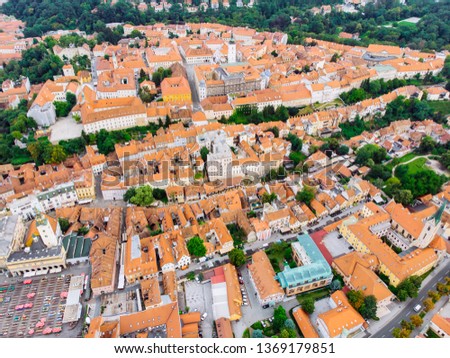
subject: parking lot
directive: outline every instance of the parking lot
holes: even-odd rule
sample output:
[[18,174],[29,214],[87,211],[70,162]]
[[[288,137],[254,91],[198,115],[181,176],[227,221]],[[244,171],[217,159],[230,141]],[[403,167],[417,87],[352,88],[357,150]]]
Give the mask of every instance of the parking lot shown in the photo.
[[339,239],[339,234],[337,231],[333,231],[323,237],[323,243],[330,253],[333,258],[335,258],[344,254],[348,253],[352,251],[353,250],[349,249],[350,245],[345,239],[341,237]]
[[267,319],[273,316],[273,308],[269,308],[265,309],[261,306],[257,298],[256,292],[250,280],[249,273],[247,267],[240,268],[240,273],[243,279],[244,285],[241,285],[241,287],[245,287],[245,291],[248,301],[248,305],[242,307],[242,313],[243,317],[238,321],[232,322],[233,331],[235,334],[236,338],[241,338],[244,331],[254,323],[261,320]]
[[206,318],[201,322],[200,327],[202,334],[203,338],[212,338],[215,324],[214,321],[212,307],[212,296],[211,283],[209,282],[201,284],[194,281],[185,282],[186,305],[189,309],[190,312],[194,311],[198,311],[202,313],[202,314],[206,312],[207,314]]
[[[61,276],[20,281],[15,283],[2,285],[0,289],[0,335],[3,337],[25,337],[49,335],[53,336],[60,335],[63,329],[62,322],[66,299],[62,297],[61,293],[68,291],[70,280],[70,275],[66,275],[65,277]],[[29,284],[24,284],[24,282],[29,282]]]

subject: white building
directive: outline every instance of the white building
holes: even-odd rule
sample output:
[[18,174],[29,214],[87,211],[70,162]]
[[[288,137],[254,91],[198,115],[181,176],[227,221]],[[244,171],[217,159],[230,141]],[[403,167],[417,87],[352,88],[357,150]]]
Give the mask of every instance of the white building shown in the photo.
[[235,63],[236,61],[236,45],[234,41],[230,42],[228,45],[228,55],[227,57],[228,63]]
[[226,142],[226,136],[224,132],[216,132],[216,136],[211,143],[211,147],[210,152],[207,157],[207,168],[209,180],[212,181],[229,178],[231,178],[232,172],[232,153],[230,148]]
[[30,195],[18,198],[11,202],[7,204],[7,208],[11,211],[12,215],[19,215],[26,220],[30,220],[30,219],[34,218],[37,212],[43,212],[44,209],[41,203],[37,198],[36,195]]
[[73,206],[77,203],[78,199],[75,188],[73,182],[69,182],[54,186],[54,187],[40,192],[36,195],[45,213],[46,212],[59,208],[64,207],[68,207]]
[[34,119],[39,127],[48,127],[52,125],[56,122],[56,113],[55,108],[52,102],[48,102],[41,104],[35,101],[32,105],[27,113],[27,116]]

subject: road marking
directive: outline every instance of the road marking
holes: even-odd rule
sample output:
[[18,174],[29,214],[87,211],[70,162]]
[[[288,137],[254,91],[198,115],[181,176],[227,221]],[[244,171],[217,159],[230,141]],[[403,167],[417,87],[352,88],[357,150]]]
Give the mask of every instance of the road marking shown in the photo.
[[382,338],[386,337],[386,335],[383,335]]

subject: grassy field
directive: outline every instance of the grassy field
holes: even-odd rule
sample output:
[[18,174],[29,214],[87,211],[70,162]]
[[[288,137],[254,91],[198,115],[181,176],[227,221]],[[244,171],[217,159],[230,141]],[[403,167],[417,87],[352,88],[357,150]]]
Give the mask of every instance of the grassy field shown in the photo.
[[420,171],[424,166],[427,160],[426,158],[419,158],[415,160],[407,164],[406,164],[408,168],[408,174],[411,175],[412,175]]
[[[414,153],[409,153],[397,159],[398,164],[407,162],[410,160],[416,157],[418,155]],[[390,170],[392,170],[395,165],[393,165],[392,160],[390,163],[386,165],[386,169],[387,168]]]
[[433,110],[437,112],[441,112],[444,115],[449,115],[450,113],[450,101],[428,101],[428,103]]
[[343,101],[339,98],[336,99],[330,102],[325,103],[321,103],[315,104],[313,105],[316,111],[317,110],[325,110],[331,108],[339,107],[344,105]]
[[412,28],[416,28],[417,26],[416,24],[408,21],[401,21],[397,23],[399,24],[398,25],[408,26]]
[[308,105],[309,106],[303,107],[305,108],[300,109],[297,115],[299,116],[313,113],[314,111],[312,107]]

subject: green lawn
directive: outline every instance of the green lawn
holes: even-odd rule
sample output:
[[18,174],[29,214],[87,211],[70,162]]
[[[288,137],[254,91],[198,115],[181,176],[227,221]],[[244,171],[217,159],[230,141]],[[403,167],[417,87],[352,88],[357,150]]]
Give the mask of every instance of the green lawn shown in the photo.
[[[402,163],[407,162],[417,156],[417,154],[413,152],[411,152],[399,158],[396,158],[395,162],[399,163],[398,164]],[[390,170],[392,170],[395,165],[394,165],[392,161],[390,163],[386,165],[386,168]]]
[[313,106],[315,109],[316,110],[325,110],[329,108],[332,108],[342,106],[344,105],[343,101],[339,98],[336,99],[330,102],[314,104]]
[[414,153],[409,153],[399,158],[399,163],[403,163],[408,161],[416,157],[418,155]]
[[298,116],[303,115],[310,114],[314,112],[313,108],[309,105],[299,110],[298,114],[297,114]]
[[316,301],[321,299],[330,295],[330,291],[329,288],[325,287],[314,291],[307,292],[303,294],[301,294],[296,297],[299,303],[302,304],[305,299],[307,298],[311,298],[315,300]]
[[450,101],[429,101],[427,102],[433,110],[437,112],[441,112],[444,115],[449,115],[450,113]]
[[423,168],[427,160],[426,158],[419,158],[415,160],[407,164],[406,164],[408,168],[408,172],[406,172],[410,175],[416,174],[418,172]]
[[412,28],[416,28],[417,27],[415,23],[410,22],[406,21],[401,21],[397,23],[400,25],[408,26]]

